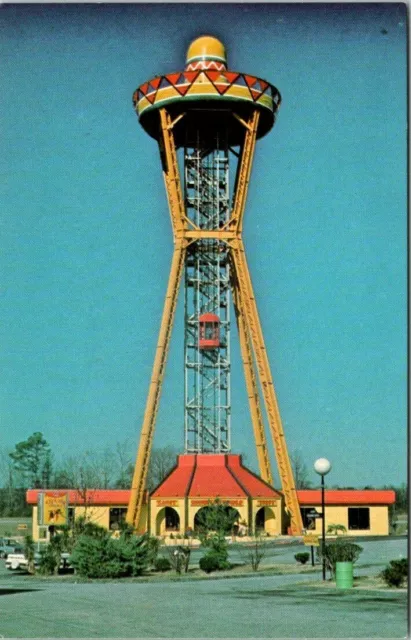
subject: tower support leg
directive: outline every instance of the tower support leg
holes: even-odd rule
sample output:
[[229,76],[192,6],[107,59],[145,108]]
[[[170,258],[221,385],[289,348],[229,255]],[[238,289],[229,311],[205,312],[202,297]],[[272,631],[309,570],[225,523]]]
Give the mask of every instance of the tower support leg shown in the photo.
[[234,283],[233,288],[233,298],[238,330],[247,391],[253,428],[260,473],[263,480],[273,486],[273,479],[269,457],[263,418],[255,371],[251,341],[247,328],[244,308],[241,305],[238,286]]
[[302,520],[293,476],[277,401],[261,326],[251,281],[245,256],[243,241],[239,238],[232,246],[231,253],[234,264],[240,307],[244,309],[247,327],[252,343],[260,379],[271,434],[273,441],[278,467],[285,499],[285,503],[291,519],[291,530],[294,535],[301,535],[302,529]]
[[183,270],[185,257],[185,247],[181,241],[175,246],[161,324],[148,395],[133,478],[129,505],[125,521],[138,528],[142,508],[148,469],[154,433],[154,429],[159,403],[171,333],[177,303],[179,286]]
[[140,438],[126,519],[127,522],[137,528],[140,522],[156,419],[171,334],[177,303],[179,289],[185,261],[187,241],[182,233],[187,226],[184,213],[184,207],[173,130],[174,125],[182,116],[172,121],[169,113],[164,108],[160,110],[160,123],[162,135],[159,142],[165,184],[174,236],[174,250],[159,335]]

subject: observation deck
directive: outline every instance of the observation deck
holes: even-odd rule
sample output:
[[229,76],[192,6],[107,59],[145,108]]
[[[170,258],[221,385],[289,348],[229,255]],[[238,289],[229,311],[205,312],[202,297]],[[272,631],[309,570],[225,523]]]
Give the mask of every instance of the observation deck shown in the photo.
[[184,114],[183,118],[176,123],[174,130],[176,147],[198,143],[198,136],[210,142],[223,136],[231,146],[240,145],[244,135],[243,126],[234,113],[246,122],[254,110],[258,109],[260,113],[257,138],[264,137],[272,127],[281,102],[280,92],[266,80],[245,73],[228,70],[224,45],[218,40],[210,36],[202,36],[193,42],[188,49],[185,71],[158,76],[139,86],[133,94],[133,103],[141,124],[145,131],[156,140],[160,139],[159,109],[166,106],[173,120]]

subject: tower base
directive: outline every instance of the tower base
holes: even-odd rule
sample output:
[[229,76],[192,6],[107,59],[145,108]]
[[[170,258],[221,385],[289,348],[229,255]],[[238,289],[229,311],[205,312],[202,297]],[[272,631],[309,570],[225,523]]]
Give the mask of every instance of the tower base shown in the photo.
[[283,495],[256,475],[242,464],[241,456],[237,454],[190,454],[178,456],[177,465],[154,491],[149,496],[148,530],[153,535],[183,535],[188,531],[195,531],[198,527],[198,515],[201,510],[217,500],[237,510],[241,532],[252,534],[259,532],[271,535],[280,535],[284,530]]

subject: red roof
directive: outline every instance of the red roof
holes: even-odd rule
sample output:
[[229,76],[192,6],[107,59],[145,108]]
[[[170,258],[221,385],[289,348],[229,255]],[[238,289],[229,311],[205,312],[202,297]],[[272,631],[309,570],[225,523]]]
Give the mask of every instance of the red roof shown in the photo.
[[180,455],[176,466],[169,475],[152,493],[152,497],[173,497],[177,496],[202,497],[255,497],[281,498],[281,494],[267,484],[245,467],[242,466],[240,454],[196,454],[194,455]]
[[[347,505],[360,504],[368,505],[373,504],[377,504],[386,505],[395,503],[395,492],[392,490],[325,490],[324,494],[325,504],[336,505],[343,504]],[[297,495],[301,506],[308,505],[321,505],[321,490],[297,490]]]
[[[281,494],[264,482],[257,476],[241,464],[241,456],[232,454],[228,455],[199,455],[178,455],[178,464],[167,477],[152,494],[153,497],[171,497],[188,495],[192,497],[244,497],[248,495],[254,497],[272,497],[279,498]],[[331,505],[386,505],[395,503],[395,492],[391,490],[325,490],[325,503]],[[89,489],[86,494],[86,503],[91,505],[111,505],[123,507],[128,505],[131,490],[98,490]],[[26,492],[27,504],[36,505],[39,493],[43,491],[52,492],[59,495],[69,493],[69,504],[84,504],[84,495],[76,490],[70,489],[49,490],[31,489]],[[298,490],[297,495],[301,506],[321,505],[321,490]]]

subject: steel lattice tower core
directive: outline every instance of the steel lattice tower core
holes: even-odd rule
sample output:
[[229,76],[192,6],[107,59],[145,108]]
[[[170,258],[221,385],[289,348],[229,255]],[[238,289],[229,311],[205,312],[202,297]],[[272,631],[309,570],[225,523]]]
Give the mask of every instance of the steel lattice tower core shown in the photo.
[[155,423],[180,282],[184,278],[185,304],[184,335],[185,399],[185,454],[225,454],[231,451],[230,400],[230,307],[235,312],[260,473],[263,480],[272,484],[272,475],[268,453],[260,394],[264,400],[266,415],[275,450],[280,478],[293,533],[301,533],[302,525],[298,501],[250,276],[247,265],[242,235],[243,218],[256,140],[272,129],[281,99],[278,90],[266,81],[247,74],[227,70],[225,47],[220,41],[210,36],[202,36],[189,45],[185,71],[158,76],[140,86],[134,93],[133,100],[141,124],[147,133],[158,142],[174,237],[174,250],[160,331],[138,451],[127,518],[129,523],[139,526]]
[[[218,239],[202,239],[187,248],[185,264],[185,453],[228,452],[230,447],[230,276],[227,245]],[[229,193],[229,160],[226,136],[219,137],[215,148],[211,148],[198,132],[196,144],[185,148],[184,158],[185,174],[185,204],[188,219],[201,230],[222,229],[229,219],[230,202]],[[218,346],[209,343],[217,342],[214,332],[218,333]]]

